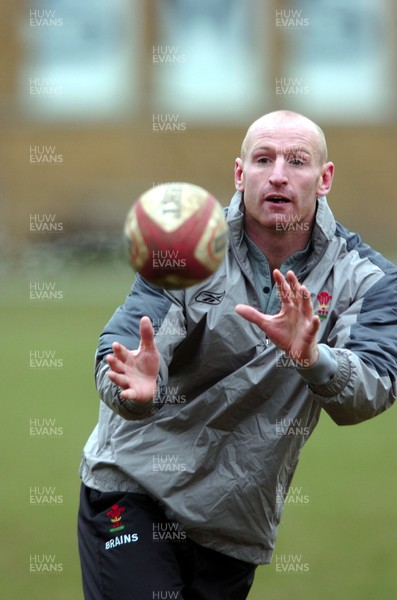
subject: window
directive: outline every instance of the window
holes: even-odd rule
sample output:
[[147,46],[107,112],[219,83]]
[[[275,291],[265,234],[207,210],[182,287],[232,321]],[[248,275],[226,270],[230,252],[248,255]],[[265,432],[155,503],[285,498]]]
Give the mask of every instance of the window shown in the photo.
[[263,1],[251,0],[247,3],[236,0],[157,0],[158,41],[153,50],[154,109],[158,111],[180,113],[180,118],[188,118],[190,122],[233,122],[240,119],[246,123],[247,116],[263,110],[267,95],[264,83],[270,54],[270,47],[267,29],[270,19],[265,18],[269,9]]
[[112,118],[137,107],[138,71],[140,48],[139,24],[140,2],[136,0],[114,0],[103,2],[95,0],[58,0],[49,4],[46,0],[30,0],[29,16],[22,25],[26,51],[24,63],[20,76],[21,103],[25,112],[32,117],[58,120],[73,119]]
[[285,105],[310,114],[322,120],[341,122],[375,122],[390,119],[394,109],[392,67],[391,3],[386,0],[301,0],[297,11],[295,3],[290,2],[291,9],[281,11],[278,24],[282,30],[284,42],[287,49],[282,75],[278,78],[279,88]]

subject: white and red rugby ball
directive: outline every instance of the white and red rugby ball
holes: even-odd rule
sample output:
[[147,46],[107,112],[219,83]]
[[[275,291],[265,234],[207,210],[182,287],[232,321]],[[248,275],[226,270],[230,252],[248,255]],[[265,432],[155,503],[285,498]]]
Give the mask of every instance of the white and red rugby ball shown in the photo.
[[219,266],[224,258],[227,246],[227,227],[223,209],[218,200],[203,188],[190,183],[170,182],[153,187],[138,198],[127,215],[124,232],[127,242],[129,258],[132,268],[150,282],[160,287],[171,289],[181,289],[198,283],[209,277]]

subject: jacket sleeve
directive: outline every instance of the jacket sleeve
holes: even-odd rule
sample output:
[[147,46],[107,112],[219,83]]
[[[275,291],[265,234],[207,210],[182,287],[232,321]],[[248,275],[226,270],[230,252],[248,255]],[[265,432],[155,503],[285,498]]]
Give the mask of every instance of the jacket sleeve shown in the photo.
[[[128,420],[133,420],[146,418],[154,414],[161,406],[161,396],[168,379],[168,366],[171,361],[174,349],[185,338],[185,320],[182,305],[165,290],[149,284],[141,277],[137,275],[130,292],[124,304],[117,309],[105,327],[100,337],[99,344],[96,354],[95,375],[96,388],[102,401],[111,409],[119,415]],[[131,350],[137,349],[140,343],[139,324],[142,316],[149,316],[155,331],[155,337],[160,356],[160,366],[155,397],[151,401],[144,403],[123,400],[120,396],[120,388],[108,378],[109,366],[105,359],[108,354],[112,352],[112,345],[116,340]],[[165,330],[169,335],[162,334]]]
[[382,277],[358,300],[353,303],[338,319],[328,338],[328,345],[319,344],[320,358],[325,379],[319,383],[316,366],[307,369],[301,368],[297,370],[305,380],[314,397],[338,425],[355,424],[371,418],[382,412],[392,405],[397,394],[396,380],[397,376],[397,271],[393,270]]

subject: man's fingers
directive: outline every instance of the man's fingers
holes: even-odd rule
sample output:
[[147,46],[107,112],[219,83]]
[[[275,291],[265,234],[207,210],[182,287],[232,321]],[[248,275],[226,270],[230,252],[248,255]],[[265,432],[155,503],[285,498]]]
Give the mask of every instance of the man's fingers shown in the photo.
[[129,400],[134,401],[137,397],[137,393],[135,389],[130,386],[130,382],[127,376],[114,372],[116,371],[109,370],[108,375],[109,379],[114,383],[121,389],[119,393],[121,397],[125,400]]
[[113,352],[115,357],[119,360],[123,362],[125,362],[128,356],[128,352],[129,352],[127,348],[118,342],[114,342],[112,345]]
[[[154,330],[149,317],[145,316],[141,318],[140,325],[140,333],[141,339],[140,348],[144,347],[146,350],[156,348],[154,340]],[[120,368],[120,362],[124,363],[127,361],[130,351],[123,345],[118,342],[114,342],[112,345],[113,355],[107,355],[106,359],[111,366],[117,370]]]
[[110,380],[120,387],[125,388],[129,387],[129,380],[127,376],[121,373],[118,373],[112,370],[108,371],[108,376]]
[[260,327],[262,330],[266,323],[266,316],[262,313],[250,306],[242,304],[238,304],[235,308],[236,313],[244,318]]
[[304,314],[308,316],[313,312],[313,309],[310,294],[305,286],[300,284],[298,279],[293,271],[288,271],[285,278],[279,270],[275,269],[273,273],[273,276],[277,286],[279,294],[283,303],[285,304],[291,302],[296,305],[298,303],[302,306]]
[[[278,294],[283,304],[285,304],[291,301],[292,290],[289,283],[283,275],[277,268],[273,272],[273,277],[277,288]],[[287,272],[292,274],[292,271]]]
[[145,316],[141,317],[140,326],[141,346],[147,349],[151,349],[155,345],[154,340],[154,330],[151,322],[149,317]]
[[120,392],[120,396],[125,400],[129,400],[132,401],[136,400],[137,396],[137,392],[132,388],[128,388]]
[[121,360],[120,360],[114,355],[111,354],[106,357],[106,359],[111,369],[116,372],[120,373],[124,373],[125,371],[125,362]]
[[292,270],[289,270],[286,275],[286,279],[291,289],[295,292],[299,291],[300,286],[299,282],[295,274]]
[[[309,317],[314,314],[313,313],[313,306],[310,294],[304,285],[301,287],[302,305],[302,310],[304,315],[308,317]],[[318,317],[318,321],[320,322],[320,320]]]
[[317,315],[313,317],[310,330],[309,333],[314,337],[318,332],[320,328],[321,323],[320,319]]

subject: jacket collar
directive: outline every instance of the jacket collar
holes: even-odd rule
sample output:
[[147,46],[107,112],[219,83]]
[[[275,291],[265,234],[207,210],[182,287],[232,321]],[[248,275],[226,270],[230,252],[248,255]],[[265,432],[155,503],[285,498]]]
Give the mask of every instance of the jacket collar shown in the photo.
[[[304,274],[311,270],[319,261],[324,254],[335,232],[336,224],[333,214],[329,206],[325,196],[320,196],[317,201],[316,220],[313,230],[312,239],[312,252],[304,270]],[[244,214],[245,210],[242,193],[236,191],[227,210],[227,221],[229,226],[231,241],[237,251],[246,257],[246,251],[244,239]]]

